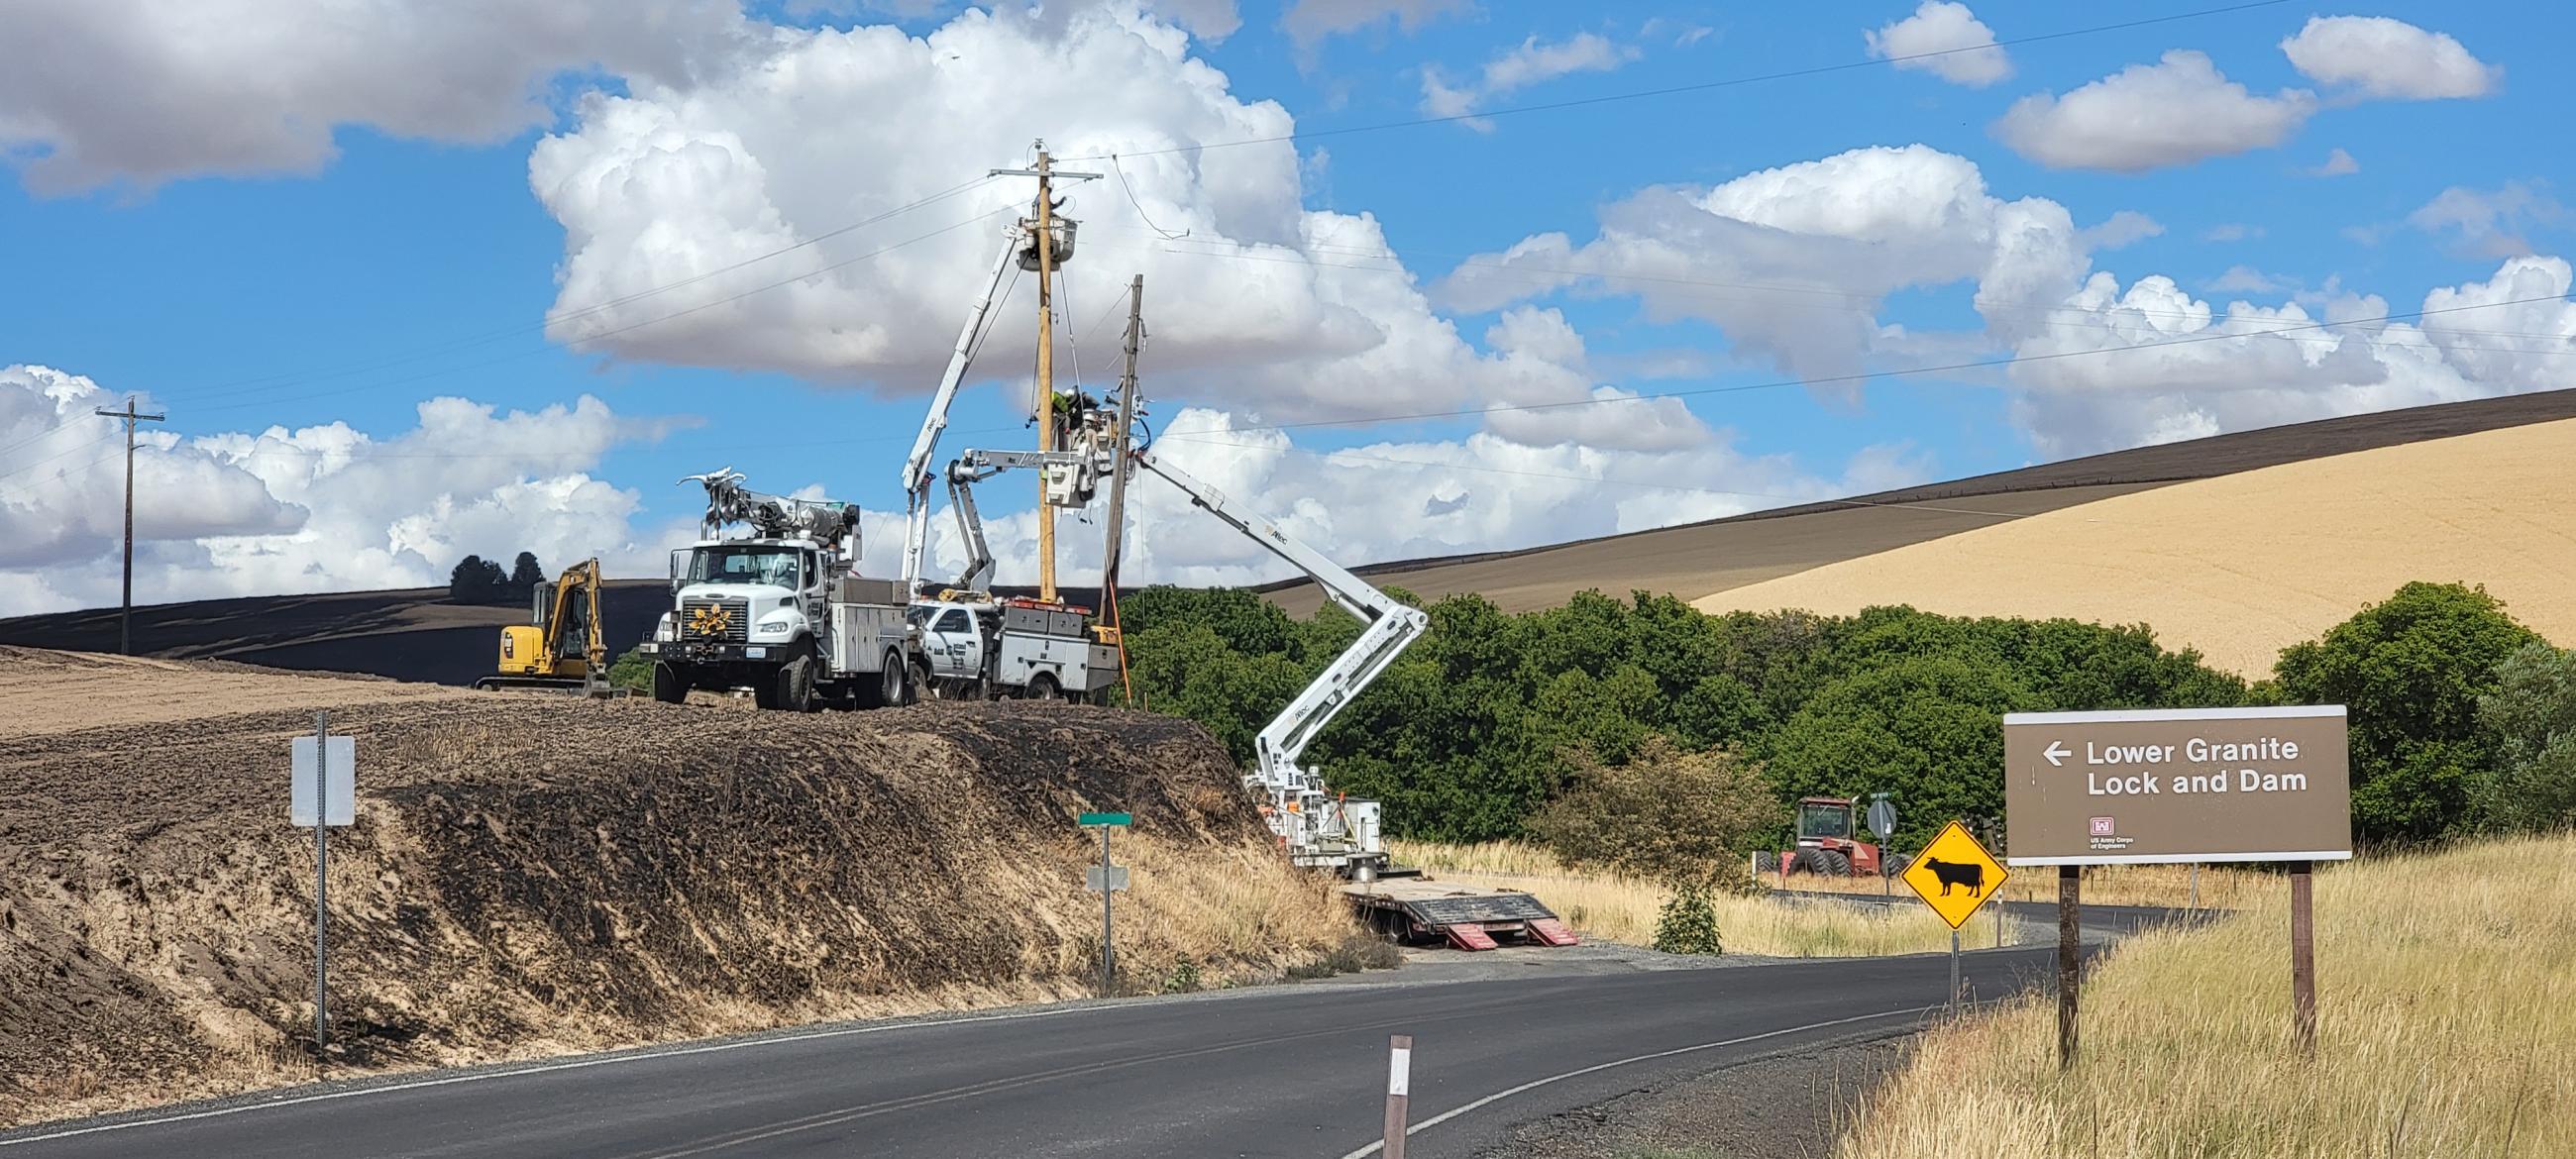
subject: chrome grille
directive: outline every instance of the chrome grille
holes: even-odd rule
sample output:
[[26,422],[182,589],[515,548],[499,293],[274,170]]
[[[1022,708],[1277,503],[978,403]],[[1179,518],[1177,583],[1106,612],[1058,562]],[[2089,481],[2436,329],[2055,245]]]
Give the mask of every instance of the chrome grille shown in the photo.
[[746,599],[692,598],[683,601],[679,623],[681,636],[684,640],[739,643],[747,642],[749,631],[749,607]]

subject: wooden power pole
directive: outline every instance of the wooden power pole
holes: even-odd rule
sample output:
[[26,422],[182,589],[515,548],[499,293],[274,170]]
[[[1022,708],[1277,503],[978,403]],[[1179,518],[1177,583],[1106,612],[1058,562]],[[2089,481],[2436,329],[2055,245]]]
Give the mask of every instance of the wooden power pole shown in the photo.
[[1124,341],[1124,369],[1120,382],[1115,435],[1116,465],[1111,478],[1102,571],[1102,592],[1099,607],[1105,611],[1113,606],[1123,550],[1124,517],[1123,504],[1125,486],[1129,475],[1130,436],[1138,405],[1137,360],[1142,336],[1141,305],[1143,275],[1133,275],[1130,291],[1130,315]]
[[137,423],[143,421],[166,421],[166,414],[138,412],[135,398],[129,396],[122,410],[94,409],[97,415],[124,420],[126,436],[123,535],[123,575],[120,620],[120,654],[131,655],[131,624],[134,524],[134,458]]
[[[1042,453],[1055,450],[1055,414],[1052,367],[1052,276],[1056,266],[1052,185],[1055,178],[1094,179],[1100,174],[1056,171],[1042,139],[1036,143],[1035,168],[1023,170],[992,170],[991,175],[1028,176],[1037,179],[1037,193],[1032,218],[1038,280],[1037,411],[1040,427],[1038,450]],[[1040,598],[1051,602],[1058,598],[1055,576],[1055,509],[1047,500],[1045,470],[1040,470],[1038,517]]]

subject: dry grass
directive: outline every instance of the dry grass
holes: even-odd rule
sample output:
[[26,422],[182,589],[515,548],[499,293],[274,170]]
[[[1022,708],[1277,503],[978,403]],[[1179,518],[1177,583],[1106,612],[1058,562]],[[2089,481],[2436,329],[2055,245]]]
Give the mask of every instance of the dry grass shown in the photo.
[[[2082,899],[2087,904],[2190,908],[2195,905],[2192,867],[2187,865],[2087,866],[2083,876]],[[2198,867],[2196,904],[2198,908],[2233,909],[2246,905],[2265,892],[2282,888],[2279,875],[2215,865]],[[2014,869],[1998,896],[2004,900],[2049,902],[2056,898],[2057,876],[2052,868]],[[1789,878],[1787,888],[1803,891],[1876,894],[1883,890],[1879,879],[1872,877],[1833,878],[1804,874]],[[1905,894],[1908,888],[1901,881],[1893,883],[1894,893]],[[1766,883],[1778,885],[1778,877],[1765,877]]]
[[2576,567],[2576,538],[2564,534],[2560,514],[2576,496],[2576,481],[2563,468],[2576,442],[2576,421],[2560,421],[2333,456],[2098,500],[1722,591],[1716,578],[1695,606],[1711,612],[1797,608],[1842,615],[1872,604],[1904,603],[1944,614],[2046,617],[2152,625],[2167,646],[2197,648],[2216,666],[2248,675],[2266,675],[2283,646],[2313,637],[2410,580],[2482,582],[2526,624],[2556,642],[2576,641],[2576,606],[2563,598],[2565,576]]
[[[1659,912],[1671,891],[1651,882],[1571,871],[1539,847],[1510,841],[1461,845],[1398,841],[1392,847],[1398,864],[1423,867],[1442,879],[1520,889],[1532,893],[1587,937],[1635,945],[1651,945]],[[1713,899],[1727,952],[1784,957],[1849,957],[1927,952],[1949,948],[1949,927],[1926,908],[1909,906],[1877,911],[1831,903],[1797,904],[1759,897],[1720,896]],[[1971,926],[1971,944],[1991,944],[1991,928]]]
[[2315,904],[2321,1026],[2316,1056],[2303,1058],[2290,1041],[2286,885],[2249,897],[2241,914],[2203,930],[2150,932],[2123,944],[2086,984],[2079,1065],[2061,1076],[2054,1063],[2054,1001],[2044,995],[1927,1034],[1911,1068],[1892,1082],[1837,1152],[1839,1159],[2053,1159],[2060,1156],[2318,1159],[2478,1156],[2499,1159],[2564,1155],[2576,1135],[2576,1075],[2560,1057],[2576,1026],[2576,835],[2475,845],[2437,854],[2354,863],[2320,873]]

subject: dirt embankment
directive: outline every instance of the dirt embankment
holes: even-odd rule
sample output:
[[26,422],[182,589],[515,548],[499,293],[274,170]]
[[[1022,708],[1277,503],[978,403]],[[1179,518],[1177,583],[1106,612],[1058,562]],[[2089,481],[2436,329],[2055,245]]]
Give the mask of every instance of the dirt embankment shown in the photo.
[[[360,750],[360,824],[331,835],[332,1073],[517,1058],[794,1023],[1089,993],[1097,950],[1097,903],[1081,873],[1098,852],[1071,820],[1087,807],[1133,811],[1138,827],[1118,852],[1136,871],[1117,929],[1130,986],[1254,980],[1326,954],[1351,928],[1323,887],[1275,858],[1220,746],[1186,721],[1066,706],[942,705],[873,713],[802,716],[508,694],[402,695],[403,686],[0,649],[0,704],[109,665],[127,674],[93,701],[0,717],[0,1124],[311,1078],[312,839],[285,819],[286,746],[324,705]],[[116,701],[158,705],[139,719]]]

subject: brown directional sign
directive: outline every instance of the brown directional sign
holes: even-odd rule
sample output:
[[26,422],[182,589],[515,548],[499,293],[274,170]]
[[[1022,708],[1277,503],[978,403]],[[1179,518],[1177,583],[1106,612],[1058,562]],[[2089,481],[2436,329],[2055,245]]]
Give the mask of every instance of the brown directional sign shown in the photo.
[[2006,714],[2004,718],[2009,865],[2017,866],[2345,859],[2351,856],[2347,721],[2343,706],[2286,707]]

